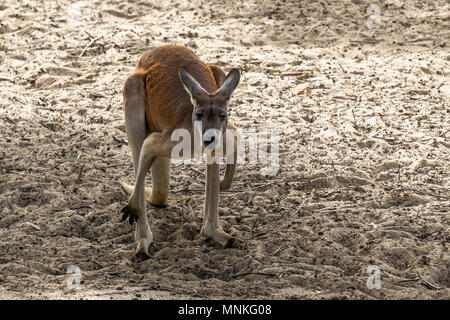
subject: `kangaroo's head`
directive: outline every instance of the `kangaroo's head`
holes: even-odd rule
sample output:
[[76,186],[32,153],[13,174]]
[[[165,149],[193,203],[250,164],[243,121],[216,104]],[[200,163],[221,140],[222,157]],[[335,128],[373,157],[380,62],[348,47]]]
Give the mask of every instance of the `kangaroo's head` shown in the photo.
[[227,75],[225,80],[219,89],[213,93],[207,92],[187,70],[183,66],[180,70],[180,77],[185,89],[189,94],[194,107],[192,117],[193,126],[194,130],[198,129],[198,124],[201,124],[201,135],[203,143],[205,147],[216,144],[212,142],[218,142],[225,131],[227,127],[227,105],[233,92],[236,88],[240,79],[240,74],[238,69],[232,69]]

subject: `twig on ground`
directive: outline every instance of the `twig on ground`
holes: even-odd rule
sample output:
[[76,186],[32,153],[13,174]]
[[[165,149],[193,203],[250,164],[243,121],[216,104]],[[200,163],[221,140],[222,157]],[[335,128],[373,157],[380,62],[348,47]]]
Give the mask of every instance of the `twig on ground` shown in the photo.
[[114,136],[112,136],[113,140],[121,144],[125,144],[128,145],[128,142],[126,140],[118,138]]
[[33,228],[34,228],[34,229],[39,231],[41,228],[37,225],[33,223],[29,222],[25,222],[25,224]]
[[11,124],[15,125],[16,123],[7,116],[4,116],[3,119]]
[[313,76],[312,72],[308,71],[304,71],[302,72],[298,72],[284,73],[278,74],[283,77],[284,76],[301,76],[300,79],[304,79],[309,78]]
[[108,271],[110,272],[105,272],[92,274],[89,276],[99,276],[106,275],[119,276],[120,274],[120,272],[116,271]]
[[194,219],[196,216],[194,211],[191,205],[190,204],[189,202],[188,204],[187,204],[191,214]]
[[395,283],[396,285],[401,283],[408,282],[417,281],[422,279],[419,277],[411,279],[406,279],[398,281]]
[[244,272],[246,273],[241,273],[233,275],[229,278],[233,278],[233,279],[238,277],[250,275],[256,275],[273,276],[277,276],[277,274],[272,273],[256,272]]
[[418,274],[421,280],[425,282],[426,285],[434,289],[439,290],[444,289],[433,284],[424,278],[421,274],[420,272],[419,274]]
[[[96,38],[90,34],[86,31],[84,32],[88,35],[91,40]],[[96,40],[96,41],[99,45],[104,46],[105,44],[104,42]]]
[[85,47],[79,56],[80,57],[82,57],[87,49],[94,43],[102,37],[102,35],[101,35],[97,37],[92,39],[89,44]]
[[350,40],[350,43],[365,44],[375,44],[380,42],[383,40],[377,39],[367,39],[363,40]]
[[[88,205],[83,204],[69,208],[72,210],[83,209],[91,209],[92,211],[93,207],[92,205]],[[58,211],[63,211],[61,210],[55,210]]]
[[420,213],[423,211],[424,207],[423,205],[419,210],[417,214],[415,215],[415,219],[417,219]]
[[198,170],[190,166],[189,168],[193,171],[202,175],[205,175],[205,173]]
[[76,181],[76,183],[80,183],[81,181],[82,176],[84,168],[85,163],[82,163],[80,168],[79,171]]
[[377,137],[377,135],[383,131],[384,131],[384,128],[381,129],[371,134],[366,138],[370,139],[376,137]]
[[436,39],[430,38],[421,38],[417,39],[408,41],[400,42],[403,44],[407,44],[420,42],[427,41],[433,41]]
[[191,190],[188,188],[183,188],[185,189],[174,190],[171,192],[175,194],[176,193],[183,192],[187,192]]
[[103,265],[98,262],[94,259],[90,260],[93,262],[101,268],[104,268]]
[[[172,191],[172,193],[187,192],[203,192],[206,190],[204,189],[195,189],[183,188],[185,189],[176,190]],[[242,190],[222,190],[219,192],[224,193],[232,193],[243,192],[250,191],[248,190],[244,190],[240,189]]]
[[302,202],[298,208],[292,215],[293,216],[295,216],[301,209],[305,203],[306,201],[306,197],[304,197]]
[[275,180],[277,181],[273,181],[269,183],[265,183],[259,186],[254,187],[253,190],[258,190],[258,189],[266,187],[282,181],[281,181]]
[[6,77],[0,77],[0,81],[8,81],[12,83],[14,83],[14,80],[11,79]]
[[355,100],[355,98],[353,97],[335,96],[331,97],[336,100],[336,99],[341,100]]

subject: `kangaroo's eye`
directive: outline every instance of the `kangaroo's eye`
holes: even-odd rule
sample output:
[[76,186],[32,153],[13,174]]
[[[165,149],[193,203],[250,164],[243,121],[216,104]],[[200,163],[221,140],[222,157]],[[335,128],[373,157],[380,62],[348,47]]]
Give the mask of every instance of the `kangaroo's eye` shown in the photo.
[[218,116],[222,119],[225,119],[226,118],[226,114],[224,113],[222,113]]

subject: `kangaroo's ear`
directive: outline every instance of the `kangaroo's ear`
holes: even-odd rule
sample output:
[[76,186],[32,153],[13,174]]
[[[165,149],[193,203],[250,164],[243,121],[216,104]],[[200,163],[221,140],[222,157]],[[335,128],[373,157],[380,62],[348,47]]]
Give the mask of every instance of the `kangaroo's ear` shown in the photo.
[[224,82],[220,88],[218,89],[217,94],[222,96],[224,99],[229,100],[233,92],[236,88],[239,82],[240,78],[240,73],[238,69],[234,68],[234,69],[230,70]]
[[180,75],[181,81],[185,89],[189,94],[191,96],[191,100],[194,104],[195,105],[202,96],[208,95],[206,91],[198,82],[187,70],[185,67],[181,67],[179,71]]

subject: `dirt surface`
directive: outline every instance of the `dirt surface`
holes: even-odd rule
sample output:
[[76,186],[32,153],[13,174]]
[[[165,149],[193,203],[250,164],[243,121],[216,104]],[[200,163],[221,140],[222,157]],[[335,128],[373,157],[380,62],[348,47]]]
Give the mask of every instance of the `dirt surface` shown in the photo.
[[[4,1],[0,5],[0,298],[109,299],[250,298],[303,299],[450,299],[450,270],[449,243],[450,179],[450,101],[449,1],[266,1],[142,1]],[[128,198],[119,190],[121,181],[133,182],[131,155],[126,140],[122,107],[122,88],[144,51],[163,44],[189,45],[204,61],[222,66],[226,71],[235,66],[242,70],[241,82],[229,108],[230,120],[244,130],[277,130],[280,134],[280,169],[276,176],[260,176],[261,165],[239,165],[231,192],[221,193],[220,210],[222,224],[246,243],[245,248],[218,249],[199,234],[202,221],[204,196],[198,189],[204,188],[203,165],[172,164],[170,207],[159,209],[148,206],[147,213],[155,239],[151,249],[152,258],[137,265],[129,260],[135,248],[134,227],[119,221],[119,212]],[[68,289],[66,269],[73,264],[81,269],[80,289]],[[368,289],[368,266],[378,266],[381,289]],[[367,9],[370,4],[379,5],[381,24],[377,29]]]

